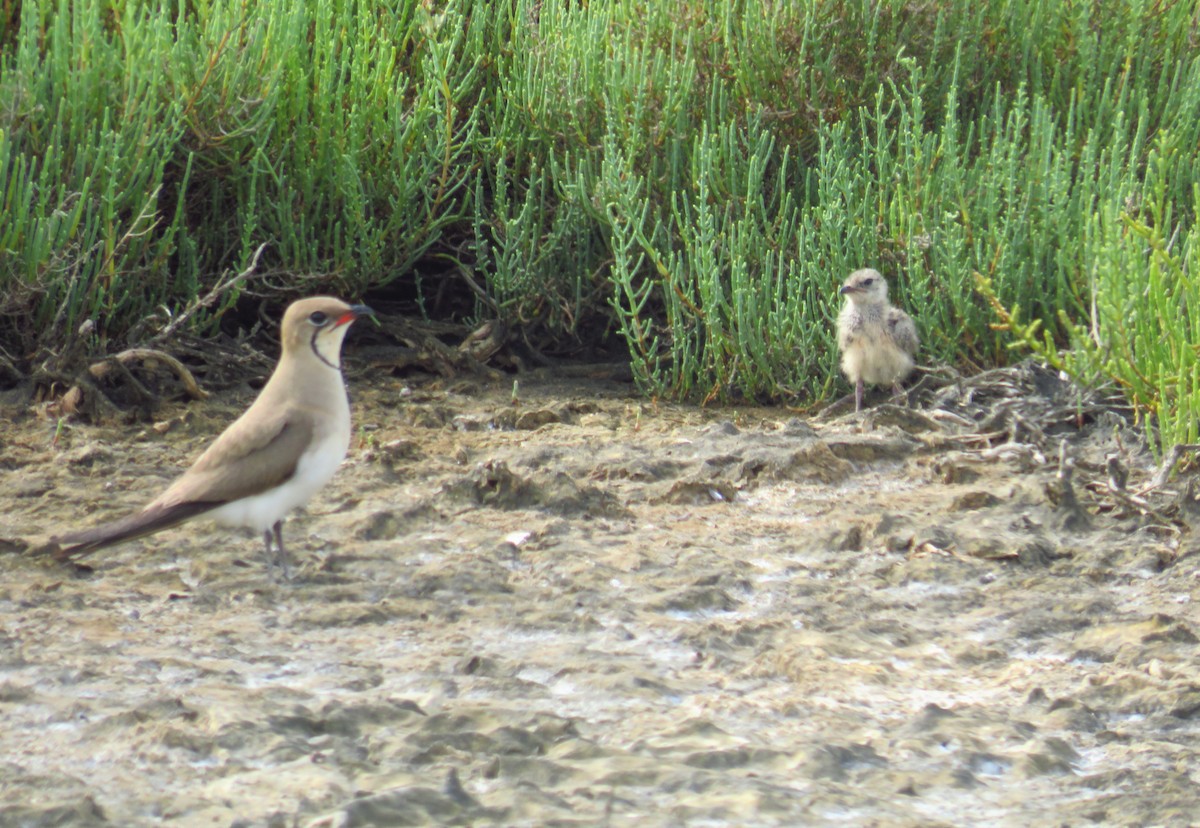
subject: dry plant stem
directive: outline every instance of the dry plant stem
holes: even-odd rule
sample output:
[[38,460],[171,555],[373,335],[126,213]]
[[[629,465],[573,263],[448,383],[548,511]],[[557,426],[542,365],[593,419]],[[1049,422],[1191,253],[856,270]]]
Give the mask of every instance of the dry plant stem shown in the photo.
[[227,291],[235,287],[254,273],[257,267],[260,256],[268,245],[265,241],[255,250],[250,263],[243,271],[216,285],[207,294],[194,300],[189,305],[180,315],[166,326],[156,335],[149,340],[150,344],[157,344],[169,338],[198,311],[209,307],[214,303]]
[[0,352],[0,376],[18,382],[26,380],[26,375],[20,371],[8,356]]
[[1200,444],[1174,444],[1164,457],[1155,474],[1149,482],[1148,489],[1158,489],[1166,484],[1178,463],[1186,453],[1200,451]]
[[160,361],[173,371],[190,399],[205,399],[210,395],[200,387],[191,371],[178,360],[163,352],[145,348],[133,348],[92,364],[77,378],[62,398],[65,411],[72,413],[88,408],[94,417],[115,418],[121,416],[121,410],[104,394],[96,383],[115,371],[145,405],[156,405],[160,398],[144,386],[129,370],[128,365],[134,362]]
[[126,361],[120,360],[113,356],[89,367],[88,372],[98,379],[111,371],[115,371],[126,385],[133,390],[140,404],[147,407],[153,407],[160,401],[159,397],[144,386],[129,370]]
[[91,366],[88,371],[97,379],[102,379],[114,365],[119,366],[132,379],[125,367],[130,362],[139,361],[143,362],[157,360],[167,365],[181,382],[189,398],[200,400],[205,399],[210,395],[201,388],[190,370],[177,359],[161,351],[145,348],[132,348]]
[[1010,454],[1033,467],[1056,463],[1056,475],[1051,488],[1058,503],[1081,516],[1085,514],[1077,498],[1078,484],[1093,500],[1089,504],[1105,510],[1106,504],[1151,518],[1156,524],[1169,525],[1180,507],[1174,501],[1167,503],[1161,499],[1175,496],[1162,488],[1180,458],[1187,452],[1200,449],[1199,445],[1181,445],[1169,452],[1155,474],[1141,490],[1130,491],[1130,474],[1119,453],[1110,453],[1103,463],[1081,461],[1071,455],[1070,443],[1054,434],[1065,426],[1078,427],[1078,423],[1114,415],[1131,424],[1133,416],[1123,402],[1108,393],[1080,387],[1062,380],[1055,371],[1027,362],[1009,369],[998,369],[969,377],[933,393],[931,419],[944,429],[959,432],[952,438],[967,447],[981,443],[989,447],[999,440],[1008,441],[978,451],[980,457],[989,459]]
[[486,322],[467,336],[459,345],[459,351],[469,356],[481,364],[485,363],[498,353],[508,339],[508,327],[498,320],[491,320]]
[[490,308],[493,313],[499,314],[501,311],[497,303],[475,279],[471,268],[460,262],[454,270],[461,278],[461,279],[478,298],[478,299]]
[[[367,347],[358,351],[372,366],[400,370],[412,367],[419,367],[447,378],[455,377],[464,373],[500,380],[505,375],[500,371],[487,365],[483,361],[493,357],[507,341],[508,330],[499,323],[487,322],[474,331],[463,334],[460,326],[430,325],[396,317],[386,317],[382,319],[384,329],[408,346]],[[437,333],[451,333],[462,337],[459,346],[448,345],[438,338]]]
[[87,371],[75,381],[77,382],[61,398],[62,409],[64,413],[71,414],[86,412],[91,420],[119,420],[125,413],[108,399],[92,379]]
[[1173,522],[1144,498],[1130,493],[1122,489],[1115,489],[1101,484],[1109,496],[1115,501],[1133,511],[1152,518],[1160,524],[1169,527]]

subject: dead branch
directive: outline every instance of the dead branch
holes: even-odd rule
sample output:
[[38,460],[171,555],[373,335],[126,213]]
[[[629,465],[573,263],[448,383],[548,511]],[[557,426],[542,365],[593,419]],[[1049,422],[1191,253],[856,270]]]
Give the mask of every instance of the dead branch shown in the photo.
[[1166,484],[1179,462],[1186,453],[1200,450],[1200,444],[1175,444],[1169,451],[1160,464],[1155,474],[1149,482],[1147,488],[1144,492],[1161,487]]
[[198,311],[210,307],[220,296],[252,275],[256,270],[260,256],[268,245],[264,241],[256,250],[249,265],[241,272],[217,284],[204,296],[196,299],[175,319],[149,340],[149,344],[157,344],[169,338]]
[[499,351],[507,341],[508,328],[497,322],[488,322],[475,331],[467,333],[458,346],[446,344],[434,333],[453,333],[461,335],[463,330],[459,325],[452,328],[419,323],[399,317],[382,317],[383,329],[407,346],[377,346],[356,349],[358,356],[367,360],[372,367],[402,369],[414,366],[448,378],[466,373],[498,380],[504,374],[482,362]]
[[141,385],[128,371],[127,365],[134,361],[147,362],[156,360],[161,362],[171,370],[184,387],[185,392],[191,399],[204,400],[210,395],[200,387],[190,370],[177,359],[170,355],[158,350],[146,348],[132,348],[90,366],[88,371],[96,379],[103,379],[114,367],[119,366],[123,374],[137,386]]

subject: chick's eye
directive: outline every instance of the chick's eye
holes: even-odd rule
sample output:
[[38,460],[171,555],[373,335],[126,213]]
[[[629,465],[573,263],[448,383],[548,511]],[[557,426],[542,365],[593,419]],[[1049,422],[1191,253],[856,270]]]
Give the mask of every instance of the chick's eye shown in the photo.
[[863,280],[863,285],[865,286],[869,286],[873,284],[874,283],[874,279],[870,278]]
[[309,318],[312,323],[318,327],[323,326],[327,323],[328,319],[327,315],[321,311],[314,311]]

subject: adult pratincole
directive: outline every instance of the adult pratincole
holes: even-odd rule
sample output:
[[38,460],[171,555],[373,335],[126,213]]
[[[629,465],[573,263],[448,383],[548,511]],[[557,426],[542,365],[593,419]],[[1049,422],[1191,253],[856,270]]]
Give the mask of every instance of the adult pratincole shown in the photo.
[[897,395],[903,392],[899,383],[910,374],[914,367],[914,358],[919,346],[918,334],[911,318],[903,311],[891,305],[888,299],[888,286],[881,274],[874,269],[860,269],[850,274],[840,291],[848,300],[840,313],[837,323],[838,346],[842,353],[841,366],[848,379],[855,385],[856,412],[861,410],[864,384],[882,385],[891,384]]
[[49,539],[65,556],[75,555],[154,533],[203,514],[226,526],[250,528],[262,534],[269,561],[273,537],[280,564],[287,566],[282,537],[282,521],[291,510],[305,503],[330,480],[347,453],[351,436],[350,410],[340,364],[341,344],[350,324],[361,316],[374,314],[366,305],[351,305],[331,297],[314,297],[293,302],[285,312],[281,326],[282,353],[275,370],[249,409],[220,435],[182,476],[141,511],[111,523]]

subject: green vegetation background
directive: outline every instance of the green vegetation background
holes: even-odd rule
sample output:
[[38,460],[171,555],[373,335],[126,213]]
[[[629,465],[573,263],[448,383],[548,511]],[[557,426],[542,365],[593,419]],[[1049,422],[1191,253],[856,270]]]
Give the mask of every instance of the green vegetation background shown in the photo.
[[[326,290],[351,296],[391,284],[431,315],[503,319],[531,341],[560,354],[608,337],[625,345],[645,392],[696,399],[822,397],[843,391],[830,330],[842,277],[860,265],[881,269],[923,333],[922,363],[1003,364],[1020,344],[1090,381],[1114,380],[1161,429],[1163,443],[1196,441],[1200,406],[1200,13],[1193,1],[943,0],[936,2],[660,0],[260,0],[0,0],[0,341],[10,368],[67,346],[84,318],[95,320],[93,348],[145,339],[262,255],[249,287],[258,292]],[[204,329],[231,307],[247,283],[237,283],[190,321]]]

